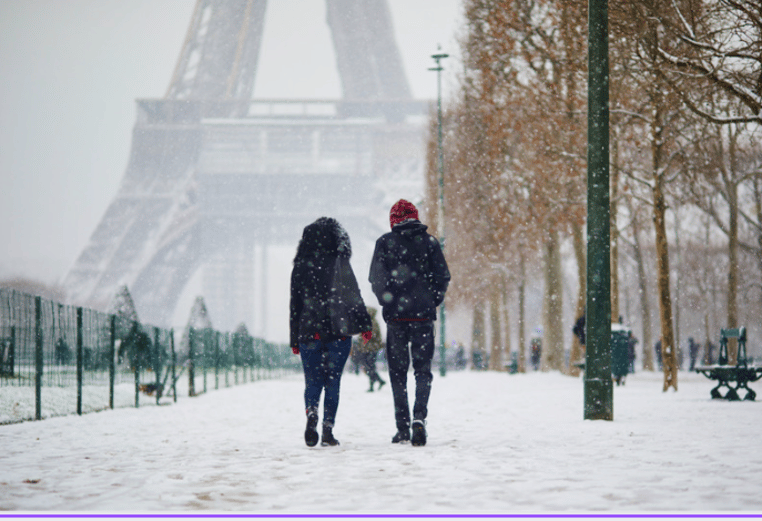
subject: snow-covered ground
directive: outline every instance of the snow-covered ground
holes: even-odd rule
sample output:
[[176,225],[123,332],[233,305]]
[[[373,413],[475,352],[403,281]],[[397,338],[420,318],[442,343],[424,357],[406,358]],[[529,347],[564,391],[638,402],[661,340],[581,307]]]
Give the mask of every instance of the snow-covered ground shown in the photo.
[[365,375],[345,374],[335,433],[342,446],[306,448],[303,441],[304,421],[301,374],[219,390],[194,398],[180,398],[176,404],[115,410],[0,426],[0,510],[21,512],[142,513],[365,514],[545,514],[762,513],[762,403],[713,401],[708,393],[714,384],[698,374],[680,372],[679,391],[661,392],[661,374],[641,372],[629,377],[625,386],[614,388],[614,421],[583,421],[583,380],[554,373],[509,374],[465,371],[435,377],[428,424],[429,441],[425,448],[390,444],[394,429],[390,387],[368,394]]

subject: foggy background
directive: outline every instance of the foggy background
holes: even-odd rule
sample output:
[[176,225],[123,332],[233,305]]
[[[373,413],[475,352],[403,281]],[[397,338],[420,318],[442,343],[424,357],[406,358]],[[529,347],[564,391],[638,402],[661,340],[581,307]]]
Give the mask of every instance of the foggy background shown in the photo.
[[[0,280],[20,276],[53,285],[61,282],[88,241],[115,194],[127,166],[137,98],[162,98],[167,90],[191,17],[196,0],[36,0],[30,1],[0,0],[0,137],[0,217]],[[340,98],[341,91],[329,29],[325,22],[325,0],[269,0],[253,98]],[[451,55],[457,54],[456,36],[462,9],[461,0],[388,0],[397,41],[414,99],[436,99],[436,74],[427,69],[435,64],[430,57],[439,43]],[[445,94],[453,88],[458,61],[454,57],[444,63],[443,86]],[[179,303],[177,321],[186,319],[194,290],[191,286],[185,299]],[[359,280],[367,279],[363,258],[355,269]]]

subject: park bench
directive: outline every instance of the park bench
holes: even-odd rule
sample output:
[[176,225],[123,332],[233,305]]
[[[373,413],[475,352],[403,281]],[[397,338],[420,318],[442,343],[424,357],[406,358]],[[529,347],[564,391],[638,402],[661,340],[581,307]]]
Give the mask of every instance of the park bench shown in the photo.
[[[719,358],[717,364],[696,366],[694,370],[712,380],[716,380],[719,384],[711,390],[711,398],[716,399],[724,399],[733,401],[742,399],[738,393],[742,390],[746,390],[744,400],[755,400],[756,394],[752,389],[748,387],[748,383],[756,381],[762,377],[762,367],[749,366],[746,351],[746,327],[731,329],[721,329]],[[735,365],[728,365],[728,342],[729,338],[738,338],[737,361]],[[722,388],[726,388],[725,395],[721,393]]]

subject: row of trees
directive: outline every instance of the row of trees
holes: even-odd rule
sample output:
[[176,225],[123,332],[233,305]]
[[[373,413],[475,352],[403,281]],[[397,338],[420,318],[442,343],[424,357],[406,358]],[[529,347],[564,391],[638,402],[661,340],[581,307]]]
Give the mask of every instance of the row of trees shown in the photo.
[[[677,387],[677,349],[674,324],[682,306],[672,306],[675,283],[698,288],[714,280],[708,273],[723,265],[727,274],[724,289],[726,316],[714,323],[737,328],[740,283],[751,289],[757,309],[762,310],[762,62],[762,5],[756,0],[637,0],[609,3],[611,166],[611,316],[620,317],[620,265],[625,255],[633,265],[642,321],[643,366],[652,369],[650,296],[656,295],[665,389]],[[454,276],[448,302],[473,309],[474,324],[490,316],[490,368],[501,368],[504,349],[511,337],[507,312],[515,291],[518,310],[518,345],[525,346],[525,302],[528,281],[541,274],[543,290],[543,368],[576,372],[568,363],[581,357],[582,349],[576,339],[565,357],[562,250],[569,244],[577,267],[575,318],[585,313],[585,265],[587,102],[587,0],[466,0],[462,45],[463,65],[457,97],[449,103],[444,117],[446,250]],[[716,258],[717,243],[725,245],[719,261],[675,279],[670,254],[670,240],[706,253],[684,259],[691,264]],[[426,203],[429,216],[437,214],[436,122],[432,122]],[[715,305],[705,293],[698,296],[705,305],[688,310],[695,314]],[[519,367],[525,367],[524,348],[519,349]],[[738,277],[742,264],[751,268]]]

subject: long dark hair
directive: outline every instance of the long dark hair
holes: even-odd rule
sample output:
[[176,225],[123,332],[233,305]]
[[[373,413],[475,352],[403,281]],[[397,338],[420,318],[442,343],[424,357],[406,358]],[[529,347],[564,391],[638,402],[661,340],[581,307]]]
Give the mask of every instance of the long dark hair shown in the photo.
[[328,217],[320,217],[319,219],[305,227],[295,255],[294,262],[313,257],[323,257],[334,256],[351,257],[351,244],[348,234],[336,219]]

